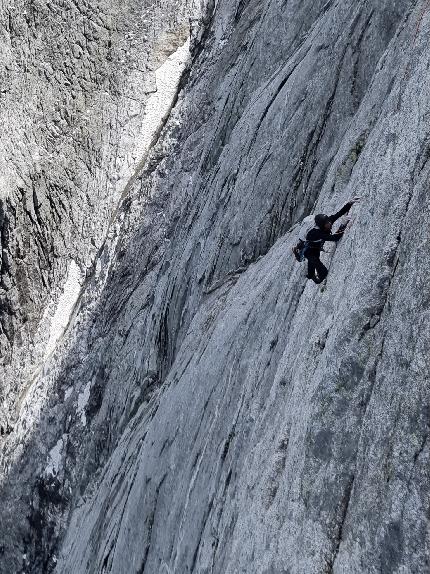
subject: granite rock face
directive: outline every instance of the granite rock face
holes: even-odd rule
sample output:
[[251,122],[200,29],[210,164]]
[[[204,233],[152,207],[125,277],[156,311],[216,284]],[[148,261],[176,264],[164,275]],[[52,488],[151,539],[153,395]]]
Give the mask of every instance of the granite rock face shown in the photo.
[[[31,209],[32,177],[23,176],[36,165],[12,112],[5,158],[18,146],[17,162],[5,161],[4,176],[11,185],[2,202],[2,322],[4,334],[5,412],[1,469],[1,572],[121,573],[424,573],[429,571],[430,271],[426,256],[429,250],[430,91],[429,2],[221,0],[206,5],[147,3],[158,31],[144,46],[153,71],[170,59],[161,75],[172,88],[166,113],[158,114],[153,137],[133,127],[130,138],[104,115],[96,97],[93,123],[76,120],[93,137],[112,142],[100,154],[107,161],[98,170],[96,149],[89,142],[45,159],[46,210],[36,214],[40,190]],[[310,212],[333,212],[355,194],[363,199],[351,209],[352,221],[342,241],[322,256],[330,269],[324,289],[306,281],[304,268],[291,257],[299,220]],[[46,272],[36,251],[24,250],[30,259],[22,265],[16,246],[45,226],[54,245]],[[138,6],[105,5],[124,24],[118,37],[137,59],[141,46],[132,42]],[[125,114],[130,112],[127,88],[143,88],[113,61],[106,77],[121,76],[122,91],[109,93]],[[70,165],[86,156],[89,170],[76,169],[88,185],[78,187],[84,198],[58,183]],[[192,53],[180,80],[173,80],[185,55],[189,33]],[[152,103],[136,113],[137,125],[148,125]],[[63,202],[71,220],[55,219],[51,212]],[[36,94],[24,120],[46,101]],[[48,318],[51,326],[38,342],[33,335]],[[66,27],[74,43],[80,27],[76,19]],[[39,39],[23,28],[31,54]],[[68,318],[53,332],[59,307]],[[44,33],[56,21],[51,11],[43,26]],[[122,158],[118,165],[108,159],[115,149]],[[59,107],[65,115],[73,108],[66,99]],[[37,137],[47,138],[47,127],[41,122]],[[26,75],[9,84],[22,90]],[[56,86],[53,74],[47,74],[46,89]],[[48,298],[54,299],[53,312],[45,312]],[[39,75],[33,79],[34,89],[43,87]],[[33,280],[25,283],[21,274],[32,272]],[[98,197],[100,177],[106,192]],[[47,57],[34,58],[37,69]],[[191,32],[182,26],[191,16]],[[84,88],[75,86],[78,100]]]
[[25,369],[24,379],[33,379],[64,327],[54,314],[66,279],[71,298],[77,294],[106,234],[110,219],[126,186],[139,164],[158,125],[154,125],[154,104],[163,116],[162,104],[156,100],[164,86],[157,85],[157,72],[173,53],[189,39],[189,17],[198,17],[199,11],[193,2],[164,1],[155,3],[101,1],[97,2],[59,0],[54,2],[17,0],[3,5],[0,14],[1,67],[0,168],[1,173],[0,206],[1,243],[0,324],[0,355],[6,381],[1,390],[2,403],[9,406],[2,412],[0,424],[5,434],[13,425],[14,411],[9,408],[23,391],[23,380],[15,375]]

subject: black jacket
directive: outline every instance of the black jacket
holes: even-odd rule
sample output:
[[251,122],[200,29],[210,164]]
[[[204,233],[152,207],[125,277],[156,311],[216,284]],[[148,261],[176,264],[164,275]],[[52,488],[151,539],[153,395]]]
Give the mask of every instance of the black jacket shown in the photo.
[[[315,227],[308,232],[306,239],[309,243],[307,251],[309,254],[318,255],[322,249],[325,241],[338,241],[342,237],[343,233],[333,233],[327,232],[317,227]],[[353,204],[349,202],[343,206],[341,210],[334,214],[329,216],[328,218],[332,224],[338,219],[347,213]]]

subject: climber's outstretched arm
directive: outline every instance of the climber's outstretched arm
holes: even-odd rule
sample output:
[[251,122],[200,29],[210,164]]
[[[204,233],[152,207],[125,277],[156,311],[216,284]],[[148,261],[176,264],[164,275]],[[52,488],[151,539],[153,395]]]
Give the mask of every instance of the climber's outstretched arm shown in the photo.
[[348,212],[354,203],[358,202],[360,199],[359,197],[355,197],[344,205],[339,211],[334,214],[329,216],[329,220],[333,223]]

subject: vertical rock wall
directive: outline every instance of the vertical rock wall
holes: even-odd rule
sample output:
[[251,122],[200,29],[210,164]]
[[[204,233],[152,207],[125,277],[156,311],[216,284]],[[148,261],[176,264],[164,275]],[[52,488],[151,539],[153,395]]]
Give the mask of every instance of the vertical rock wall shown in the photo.
[[[423,573],[428,571],[429,434],[429,270],[425,262],[429,246],[429,49],[430,12],[426,2],[336,2],[218,1],[195,36],[192,60],[175,104],[156,141],[127,186],[104,243],[85,277],[67,329],[20,401],[14,428],[3,440],[1,496],[4,542],[0,563],[5,572],[159,573]],[[296,222],[310,210],[333,212],[354,194],[363,199],[352,211],[353,222],[343,240],[322,256],[331,269],[324,290],[305,280],[305,270],[291,257]]]
[[[0,183],[1,270],[0,297],[0,358],[3,370],[1,427],[6,434],[14,424],[16,400],[35,376],[68,321],[67,312],[58,317],[62,290],[78,291],[108,229],[112,215],[128,182],[138,167],[147,148],[175,97],[176,87],[188,58],[184,48],[175,60],[172,55],[190,38],[190,21],[199,19],[200,7],[197,2],[127,2],[48,2],[19,1],[4,3],[0,14],[1,54]],[[169,68],[171,86],[167,86],[156,73],[170,58],[176,61],[176,68]]]

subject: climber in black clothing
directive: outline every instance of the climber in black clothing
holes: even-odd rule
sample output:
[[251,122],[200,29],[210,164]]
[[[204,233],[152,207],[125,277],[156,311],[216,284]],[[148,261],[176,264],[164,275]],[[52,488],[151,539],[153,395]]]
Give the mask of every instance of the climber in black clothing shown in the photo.
[[331,231],[334,222],[344,215],[349,211],[353,204],[360,200],[357,197],[345,204],[343,208],[333,215],[328,216],[323,214],[319,214],[315,216],[315,227],[309,231],[306,237],[307,246],[304,255],[308,262],[308,267],[307,278],[312,280],[317,284],[322,282],[326,277],[328,273],[327,269],[320,259],[320,254],[325,241],[332,241],[337,242],[343,235],[346,225],[340,227],[338,231],[332,234]]

